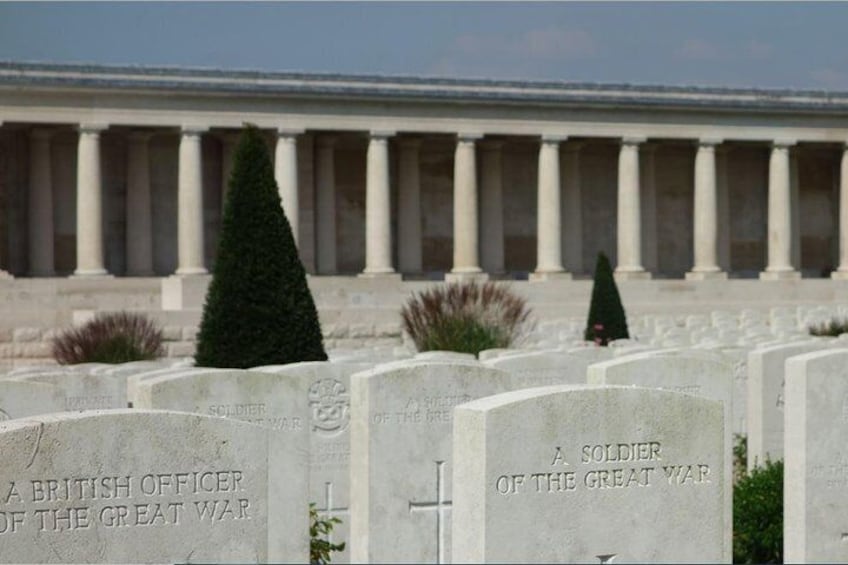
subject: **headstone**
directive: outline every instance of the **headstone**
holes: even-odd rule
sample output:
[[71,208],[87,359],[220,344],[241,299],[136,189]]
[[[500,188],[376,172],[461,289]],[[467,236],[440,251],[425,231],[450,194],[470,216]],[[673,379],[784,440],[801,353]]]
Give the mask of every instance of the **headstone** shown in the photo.
[[472,354],[449,351],[433,351],[429,351],[418,353],[413,358],[418,361],[430,361],[434,360],[447,361],[476,361],[476,356]]
[[599,563],[731,562],[731,524],[727,519],[725,491],[731,487],[723,472],[725,455],[722,405],[716,401],[657,389],[577,385],[522,390],[481,399],[456,407],[454,425],[453,558],[456,563]]
[[30,382],[23,382],[16,379],[2,379],[0,383],[0,421],[26,417],[39,414],[44,414],[63,411],[65,407],[65,396],[62,390],[57,387],[46,384]]
[[251,424],[184,413],[117,410],[54,414],[0,423],[0,451],[3,455],[0,483],[4,503],[0,512],[0,558],[3,562],[72,563],[207,562],[304,562],[308,561],[308,525],[305,497],[292,486],[300,482],[288,464],[289,456],[277,435]]
[[[599,385],[625,385],[655,388],[694,395],[721,402],[724,409],[724,472],[725,484],[731,485],[733,473],[732,442],[733,388],[733,365],[717,353],[701,350],[667,350],[634,355],[590,366],[587,372],[587,383]],[[724,489],[726,523],[732,523],[732,488]]]
[[509,390],[509,374],[476,364],[413,363],[405,367],[379,368],[351,376],[351,529],[350,562],[383,563],[387,562],[450,563],[451,447],[451,431],[453,407],[470,400]]
[[54,372],[45,374],[33,374],[16,377],[15,380],[40,383],[54,386],[64,392],[65,400],[63,410],[67,411],[127,408],[126,393],[126,379],[102,373],[70,372],[58,373]]
[[158,369],[140,373],[136,373],[127,377],[127,399],[129,407],[134,407],[136,402],[137,397],[140,384],[145,381],[155,379],[162,376],[172,376],[202,372],[207,372],[222,371],[225,369],[220,369],[197,367],[166,367],[168,368]]
[[848,455],[848,349],[835,349],[795,356],[786,361],[785,412],[784,521],[784,563],[844,563],[848,554]]
[[506,371],[513,377],[512,389],[565,384],[584,384],[586,380],[586,370],[591,362],[588,358],[569,354],[565,352],[531,352],[523,354],[500,357],[484,362],[485,365]]
[[284,365],[257,367],[250,371],[274,373],[295,379],[299,386],[296,398],[309,408],[306,420],[309,438],[309,468],[308,487],[309,501],[315,503],[319,516],[326,518],[338,518],[342,522],[335,525],[328,539],[331,543],[346,542],[344,551],[333,553],[332,563],[348,563],[350,542],[350,376],[360,371],[370,369],[372,365],[361,363],[318,362],[304,362]]
[[747,467],[749,471],[757,465],[762,465],[766,459],[778,460],[783,458],[784,448],[785,363],[788,358],[821,349],[824,345],[807,339],[806,341],[754,349],[748,355],[747,367],[748,371],[747,420],[748,433],[747,442]]

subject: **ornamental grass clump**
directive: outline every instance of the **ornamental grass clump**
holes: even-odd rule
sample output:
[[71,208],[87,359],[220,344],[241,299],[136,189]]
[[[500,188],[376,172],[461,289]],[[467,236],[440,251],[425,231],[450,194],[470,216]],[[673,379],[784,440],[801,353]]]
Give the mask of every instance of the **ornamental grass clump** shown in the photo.
[[145,360],[152,360],[162,356],[164,352],[162,346],[163,337],[162,332],[153,321],[143,315],[125,312],[100,314],[82,326],[64,331],[53,340],[52,351],[54,359],[60,364],[99,363],[121,363]]
[[529,328],[530,312],[525,300],[511,291],[508,287],[488,282],[481,285],[473,282],[451,284],[432,288],[413,295],[402,308],[403,328],[412,339],[418,351],[442,350],[476,354],[485,349],[509,347],[517,342]]
[[831,318],[830,320],[821,323],[808,326],[808,331],[810,335],[817,336],[828,336],[835,337],[848,332],[848,319],[844,318]]

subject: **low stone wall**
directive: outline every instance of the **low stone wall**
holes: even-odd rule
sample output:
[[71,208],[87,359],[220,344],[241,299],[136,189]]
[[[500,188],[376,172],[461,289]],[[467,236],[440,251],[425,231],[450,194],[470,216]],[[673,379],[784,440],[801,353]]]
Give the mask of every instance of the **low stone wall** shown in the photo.
[[[164,328],[166,354],[170,357],[192,356],[208,277],[204,277],[190,286],[190,292],[181,297],[183,308],[163,310],[162,286],[173,278],[35,279],[0,280],[0,370],[22,365],[51,363],[50,342],[59,330],[81,322],[98,312],[127,310],[147,313]],[[848,282],[825,279],[805,279],[797,281],[763,282],[756,280],[707,281],[699,282],[675,280],[631,281],[618,284],[628,316],[634,321],[643,315],[663,314],[682,318],[690,314],[704,314],[716,310],[738,312],[747,309],[767,313],[771,307],[824,306],[837,315],[848,302]],[[428,281],[405,281],[344,277],[309,277],[309,284],[315,298],[327,349],[340,349],[400,345],[405,344],[401,329],[400,308],[412,293],[440,283]],[[527,299],[537,320],[536,338],[563,321],[580,322],[587,315],[592,284],[591,280],[533,282],[512,281],[512,288]]]

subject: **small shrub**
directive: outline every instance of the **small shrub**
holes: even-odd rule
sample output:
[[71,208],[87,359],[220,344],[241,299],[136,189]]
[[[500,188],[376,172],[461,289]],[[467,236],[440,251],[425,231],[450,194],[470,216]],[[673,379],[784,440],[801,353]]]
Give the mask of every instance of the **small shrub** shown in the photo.
[[733,506],[733,563],[783,563],[783,483],[784,469],[782,461],[767,461],[764,467],[757,467],[738,481],[734,487]]
[[746,476],[747,468],[747,436],[742,434],[734,434],[733,457],[733,474],[734,484]]
[[522,337],[531,315],[525,300],[504,286],[488,282],[481,285],[474,282],[469,282],[436,287],[413,295],[402,308],[402,317],[404,328],[415,344],[418,351],[445,350],[477,355],[482,350],[494,348],[508,348]]
[[606,346],[613,340],[629,338],[626,317],[609,260],[604,253],[599,253],[597,258],[590,306],[584,338],[588,341],[594,341],[597,345]]
[[340,519],[335,517],[329,518],[324,518],[319,515],[314,503],[310,503],[309,507],[310,519],[310,563],[313,565],[324,565],[330,563],[333,552],[340,552],[344,550],[346,544],[343,542],[336,544],[332,543],[327,539],[332,532],[334,526],[341,523]]
[[160,329],[149,319],[143,315],[124,312],[119,313],[101,314],[82,326],[64,331],[53,340],[52,347],[53,356],[59,364],[100,363],[121,363],[144,360],[151,360],[163,356],[162,343],[163,337]]
[[808,331],[810,335],[817,336],[828,336],[835,337],[848,332],[848,319],[844,318],[831,318],[829,321],[808,326]]

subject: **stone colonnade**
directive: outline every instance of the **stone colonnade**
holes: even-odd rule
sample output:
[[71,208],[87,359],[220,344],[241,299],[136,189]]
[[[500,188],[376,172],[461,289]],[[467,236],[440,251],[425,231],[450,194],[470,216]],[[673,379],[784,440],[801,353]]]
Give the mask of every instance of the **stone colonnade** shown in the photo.
[[[422,220],[419,137],[388,131],[370,131],[366,156],[365,265],[362,277],[393,277],[422,271]],[[502,140],[461,132],[456,135],[453,180],[453,266],[446,279],[483,278],[504,273],[503,225]],[[580,154],[582,142],[563,135],[541,135],[539,140],[537,185],[536,268],[530,280],[567,279],[582,259],[581,225]],[[622,279],[648,279],[657,266],[656,247],[644,243],[656,239],[655,144],[646,138],[622,137],[619,142],[617,204],[617,278]],[[685,278],[695,280],[726,278],[729,261],[729,238],[720,226],[728,222],[727,166],[723,149],[724,139],[704,138],[694,140],[693,265]],[[792,140],[772,141],[768,168],[767,265],[760,278],[766,280],[799,278],[797,166],[793,164]],[[107,276],[104,265],[100,136],[105,124],[80,124],[77,128],[77,276]],[[184,127],[180,130],[178,166],[178,275],[205,274],[204,253],[201,140],[208,128]],[[150,276],[153,272],[149,142],[151,131],[132,131],[128,136],[126,240],[127,275]],[[54,276],[53,215],[50,162],[50,128],[36,127],[29,131],[28,253],[31,276]],[[336,135],[318,133],[315,153],[316,273],[336,274],[336,185],[334,155]],[[297,139],[305,130],[279,128],[276,133],[275,174],[284,208],[297,242],[299,231],[298,204]],[[848,146],[843,146],[839,182],[839,265],[832,278],[848,279]],[[398,153],[397,230],[392,231],[389,145],[395,139]],[[224,133],[222,141],[222,177],[228,180],[236,136]],[[398,266],[393,265],[393,239],[398,237]]]

